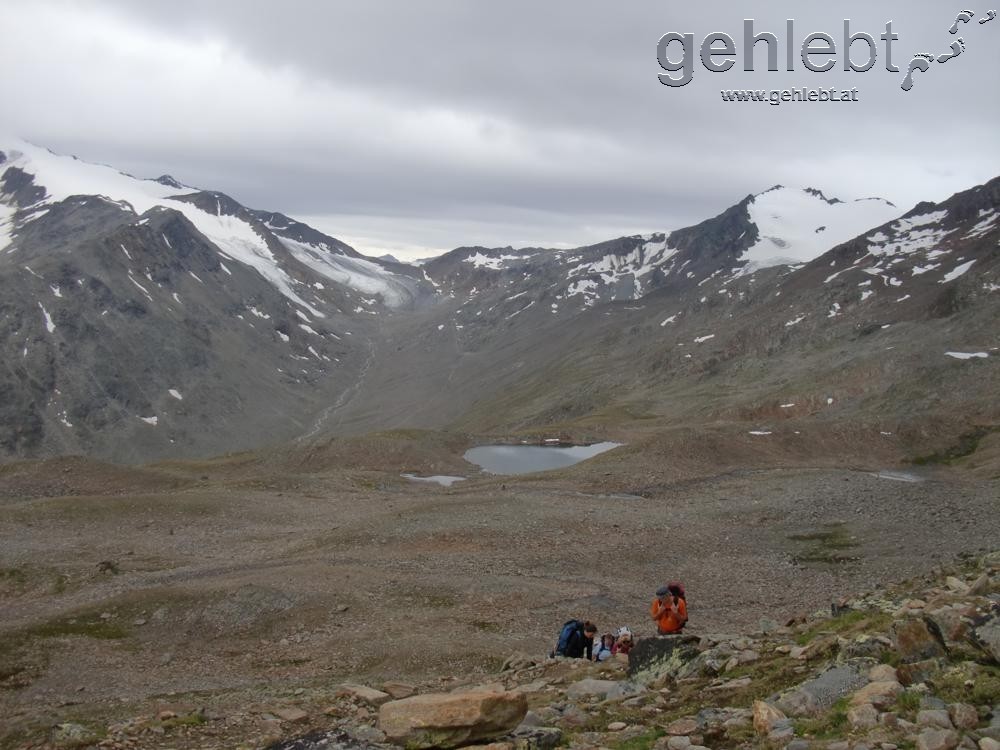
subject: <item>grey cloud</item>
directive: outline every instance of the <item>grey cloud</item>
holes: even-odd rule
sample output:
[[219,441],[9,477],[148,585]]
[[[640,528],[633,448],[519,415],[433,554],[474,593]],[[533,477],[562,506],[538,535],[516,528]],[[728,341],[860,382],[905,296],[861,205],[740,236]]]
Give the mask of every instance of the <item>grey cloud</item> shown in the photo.
[[[121,46],[145,34],[164,43],[141,59],[134,72],[111,69],[114,57],[47,70],[46,57],[58,56],[58,28],[26,28],[29,60],[0,60],[40,71],[34,93],[10,81],[0,87],[13,127],[51,146],[149,175],[169,170],[185,181],[226,190],[245,203],[301,215],[340,217],[356,233],[377,241],[381,221],[386,246],[400,242],[409,221],[413,246],[442,248],[500,236],[509,225],[512,244],[553,245],[597,240],[590,231],[668,229],[705,218],[774,183],[813,185],[846,197],[882,194],[905,208],[921,199],[938,199],[1000,173],[1000,148],[993,134],[1000,109],[994,82],[1000,63],[1000,22],[963,31],[968,48],[960,57],[918,76],[913,92],[899,91],[902,76],[885,72],[881,42],[876,68],[866,73],[786,73],[709,73],[697,60],[691,85],[674,90],[657,83],[656,41],[666,31],[691,32],[697,43],[709,32],[727,32],[741,45],[743,18],[755,18],[757,31],[772,31],[784,42],[785,18],[796,19],[796,45],[811,31],[828,31],[838,40],[843,19],[876,37],[891,18],[896,32],[895,63],[904,69],[915,52],[944,53],[953,39],[947,31],[959,9],[934,2],[841,3],[765,2],[739,5],[717,0],[683,8],[654,1],[617,6],[602,2],[402,3],[377,0],[355,3],[147,2],[40,3],[75,21],[73,33],[86,37],[113,23]],[[859,88],[861,102],[837,105],[721,103],[720,88],[781,88],[795,86]],[[65,109],[81,89],[95,99],[92,112],[70,114]],[[198,66],[155,59],[189,49]]]

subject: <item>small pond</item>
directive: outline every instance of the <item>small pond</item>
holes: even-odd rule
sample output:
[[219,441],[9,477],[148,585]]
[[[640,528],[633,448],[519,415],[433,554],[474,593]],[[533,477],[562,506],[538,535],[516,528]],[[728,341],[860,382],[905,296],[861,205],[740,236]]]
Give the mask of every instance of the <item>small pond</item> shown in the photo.
[[462,456],[469,462],[478,465],[486,473],[506,475],[530,473],[567,467],[622,445],[612,442],[602,442],[590,445],[572,446],[506,445],[489,445],[476,447],[469,450]]

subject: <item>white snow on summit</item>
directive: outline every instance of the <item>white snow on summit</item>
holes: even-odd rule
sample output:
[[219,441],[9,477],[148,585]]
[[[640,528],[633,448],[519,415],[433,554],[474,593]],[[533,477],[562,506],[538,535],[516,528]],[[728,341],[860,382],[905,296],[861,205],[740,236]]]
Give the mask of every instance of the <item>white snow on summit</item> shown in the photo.
[[864,199],[848,202],[829,203],[821,197],[805,190],[781,187],[759,194],[748,206],[749,219],[758,227],[759,240],[741,256],[740,260],[748,261],[756,268],[764,268],[776,265],[808,262],[834,247],[857,236],[870,228],[881,225],[899,215],[899,209],[882,199]]
[[523,256],[513,255],[501,255],[494,258],[478,252],[463,259],[464,262],[473,264],[477,268],[488,268],[492,270],[501,270],[504,266],[505,262],[511,260],[523,260]]
[[[46,196],[36,206],[56,203],[74,195],[97,195],[138,215],[156,207],[166,207],[180,212],[219,249],[221,255],[254,268],[286,297],[316,317],[325,317],[298,295],[294,288],[297,283],[285,271],[269,248],[265,239],[247,220],[222,213],[221,204],[217,199],[211,211],[204,211],[190,203],[175,198],[196,193],[197,189],[135,178],[107,166],[88,163],[74,157],[57,155],[47,150],[22,141],[2,149],[9,157],[4,167],[17,167],[34,176],[35,184],[45,188]],[[329,267],[325,275],[345,283],[364,282],[363,291],[382,293],[366,279],[376,269],[383,274],[387,273],[377,264],[358,261],[352,267],[339,273]],[[0,250],[10,242],[10,218],[13,211],[0,204]],[[312,254],[301,248],[288,248],[298,255]]]

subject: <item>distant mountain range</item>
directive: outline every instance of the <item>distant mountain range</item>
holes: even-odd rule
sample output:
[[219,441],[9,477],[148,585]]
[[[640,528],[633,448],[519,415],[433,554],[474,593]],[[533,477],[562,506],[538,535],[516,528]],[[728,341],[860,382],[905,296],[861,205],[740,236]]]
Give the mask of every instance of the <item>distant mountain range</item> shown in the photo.
[[120,461],[202,456],[301,438],[400,427],[452,428],[478,433],[542,430],[594,434],[724,420],[762,424],[761,435],[786,418],[852,420],[881,433],[923,429],[938,419],[960,427],[996,420],[1000,299],[1000,178],[936,204],[921,204],[905,213],[883,198],[841,201],[816,190],[776,186],[692,227],[567,250],[463,247],[416,265],[363,256],[346,244],[279,213],[249,209],[222,193],[190,187],[168,176],[146,181],[18,141],[0,146],[0,454],[13,458],[78,452]]

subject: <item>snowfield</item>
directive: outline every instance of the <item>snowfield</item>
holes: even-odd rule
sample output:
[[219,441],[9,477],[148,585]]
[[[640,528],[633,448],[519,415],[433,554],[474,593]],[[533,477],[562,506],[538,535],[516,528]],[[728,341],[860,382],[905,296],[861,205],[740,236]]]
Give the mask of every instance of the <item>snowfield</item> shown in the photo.
[[[167,208],[180,212],[218,249],[221,256],[251,267],[271,283],[287,298],[316,317],[324,317],[323,313],[311,306],[296,291],[297,282],[290,277],[272,251],[266,239],[251,222],[241,217],[222,213],[221,200],[215,199],[213,210],[207,211],[179,198],[202,192],[197,188],[136,178],[106,166],[88,163],[72,157],[57,155],[47,150],[19,140],[11,147],[2,148],[9,158],[4,167],[17,167],[34,176],[35,184],[44,187],[47,195],[36,206],[53,204],[75,195],[98,195],[113,204],[139,215],[156,208]],[[388,306],[403,302],[405,286],[398,277],[374,262],[344,256],[329,250],[278,238],[295,258],[331,279],[368,294],[382,294]],[[13,209],[0,205],[0,250],[11,242]],[[128,260],[133,258],[124,245],[121,249]],[[169,240],[163,236],[164,243],[170,248]]]
[[757,268],[811,261],[833,247],[855,237],[869,229],[884,224],[899,215],[899,209],[887,201],[877,198],[831,203],[805,190],[781,187],[756,195],[748,207],[749,220],[758,227],[759,240],[740,257]]

